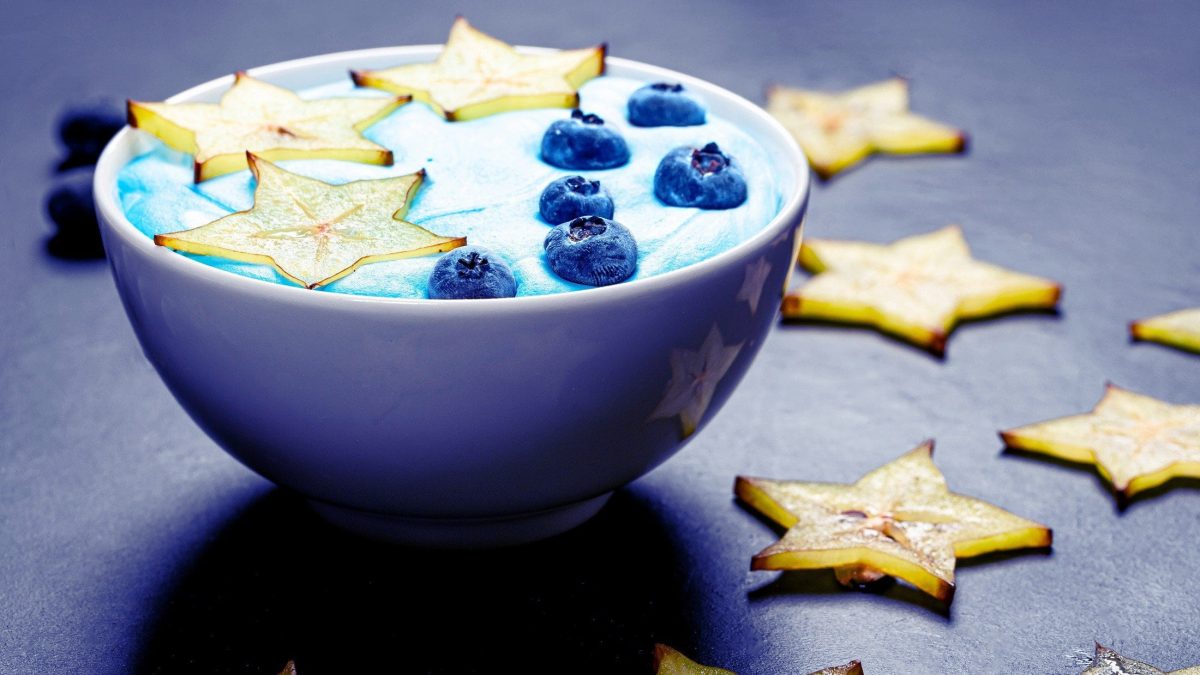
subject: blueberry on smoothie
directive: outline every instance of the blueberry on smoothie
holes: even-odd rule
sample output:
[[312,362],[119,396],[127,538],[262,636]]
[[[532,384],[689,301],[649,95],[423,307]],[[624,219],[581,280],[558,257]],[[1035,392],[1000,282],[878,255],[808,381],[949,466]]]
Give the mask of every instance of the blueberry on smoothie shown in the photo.
[[739,163],[733,158],[723,153],[716,143],[710,142],[701,148],[679,147],[669,152],[660,162],[654,175],[654,193],[665,205],[708,209],[726,209],[738,206],[747,199],[747,190],[745,177]]
[[605,124],[604,120],[595,114],[586,114],[575,108],[568,120],[558,120],[552,123],[544,134],[541,144],[541,158],[547,163],[564,169],[595,170],[614,168],[629,163],[630,153],[627,144],[619,132]]
[[580,176],[576,175],[557,179],[546,186],[539,199],[539,208],[542,218],[552,225],[569,221],[581,216],[590,215],[613,218],[614,205],[610,195],[598,180],[588,180]]
[[102,150],[108,142],[126,123],[125,111],[109,101],[95,101],[66,108],[58,119],[58,137],[70,155],[63,168],[95,164]]
[[514,297],[516,293],[516,281],[508,264],[484,248],[476,246],[464,246],[451,251],[438,260],[429,278],[428,291],[429,297],[435,299],[472,299]]
[[706,123],[706,111],[700,103],[689,95],[681,84],[675,83],[658,82],[641,87],[630,96],[627,106],[629,122],[636,126],[645,127],[702,125]]
[[619,223],[599,216],[589,215],[559,224],[549,232],[544,242],[544,247],[549,265],[556,274],[567,281],[594,286],[604,286],[622,282],[635,272],[637,261],[637,244],[629,230]]
[[51,241],[52,251],[65,257],[78,258],[104,257],[104,253],[92,192],[92,171],[88,169],[72,172],[47,195],[45,206],[47,215],[55,225],[57,232]]

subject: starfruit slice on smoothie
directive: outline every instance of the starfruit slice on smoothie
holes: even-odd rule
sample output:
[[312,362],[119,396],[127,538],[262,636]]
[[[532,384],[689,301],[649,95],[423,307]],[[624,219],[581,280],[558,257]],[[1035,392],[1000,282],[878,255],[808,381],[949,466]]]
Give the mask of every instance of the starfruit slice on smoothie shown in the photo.
[[816,275],[801,288],[784,296],[783,315],[785,319],[812,319],[870,326],[941,355],[945,350],[947,337],[959,321],[1019,310],[1055,308],[1061,295],[1061,286],[1052,280],[1013,271],[974,259],[959,227],[954,225],[929,233],[905,238],[887,245],[855,241],[805,239],[798,260],[803,267]]
[[403,219],[423,180],[424,172],[382,179],[362,180],[335,185],[286,171],[262,158],[247,152],[248,163],[256,179],[253,207],[192,229],[156,235],[155,244],[190,253],[273,266],[284,278],[310,289],[334,282],[365,264],[447,251],[467,243],[465,238],[440,236]]
[[914,114],[909,109],[909,88],[907,79],[895,77],[843,92],[825,92],[780,86],[769,88],[766,109],[788,129],[805,151],[815,172],[825,180],[874,153],[901,154],[958,153],[966,148],[966,133],[958,129]]
[[1200,353],[1200,308],[1191,308],[1177,311],[1132,322],[1129,327],[1132,337],[1137,340],[1152,341],[1184,350]]
[[716,667],[702,665],[692,660],[673,648],[664,644],[656,644],[654,648],[654,665],[656,675],[737,675],[732,671]]
[[333,159],[380,165],[392,165],[393,156],[390,150],[363,137],[361,133],[409,100],[406,96],[376,97],[341,97],[305,100],[292,91],[238,72],[232,87],[223,95],[219,103],[167,103],[127,101],[129,125],[153,134],[170,147],[194,156],[194,181],[198,182],[246,168],[247,151],[273,161],[292,159]]
[[1200,478],[1200,405],[1175,405],[1110,385],[1099,402],[1090,413],[1064,417],[1000,432],[1007,447],[1095,466],[1110,483],[1120,499],[1124,500],[1139,492],[1156,487],[1174,478]]
[[573,108],[579,105],[578,89],[583,83],[605,72],[605,44],[589,48],[530,54],[522,54],[511,46],[472,27],[464,17],[455,20],[443,50],[435,62],[404,65],[378,70],[351,71],[356,84],[410,96],[426,103],[446,120],[463,121],[508,111],[537,108]]
[[949,605],[955,588],[954,572],[956,559],[1005,550],[1050,547],[1052,539],[1051,529],[980,500],[952,493],[931,458],[934,442],[928,441],[903,456],[871,472],[851,485],[737,477],[734,491],[741,500],[787,530],[781,539],[753,557],[751,570],[795,570],[832,569],[841,584],[853,586],[890,576],[902,579]]
[[1113,650],[1106,647],[1097,642],[1092,663],[1080,675],[1200,675],[1200,665],[1171,671],[1164,671],[1148,664],[1122,655]]

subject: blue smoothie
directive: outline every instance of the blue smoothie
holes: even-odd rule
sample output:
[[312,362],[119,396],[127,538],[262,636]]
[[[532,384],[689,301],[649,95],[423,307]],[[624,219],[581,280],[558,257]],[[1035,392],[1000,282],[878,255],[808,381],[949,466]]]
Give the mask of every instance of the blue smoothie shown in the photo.
[[[538,199],[545,186],[557,178],[577,174],[602,182],[615,202],[614,219],[630,229],[638,243],[638,269],[627,283],[679,269],[725,251],[757,233],[778,214],[785,200],[766,152],[756,141],[730,123],[709,113],[706,125],[686,127],[636,127],[626,123],[626,100],[644,81],[602,75],[580,88],[581,109],[597,114],[623,134],[633,155],[628,165],[608,170],[578,172],[553,167],[539,160],[541,137],[552,121],[569,117],[569,109],[518,110],[465,122],[447,122],[420,102],[407,104],[367,130],[365,137],[394,151],[394,166],[382,167],[332,160],[279,161],[286,170],[334,183],[407,174],[426,169],[426,180],[412,203],[406,219],[442,236],[465,236],[470,244],[486,247],[509,262],[516,278],[518,297],[591,288],[559,279],[546,263],[541,245],[550,227],[539,215]],[[150,138],[153,148],[124,166],[118,177],[118,195],[126,217],[147,237],[199,226],[253,205],[253,179],[248,169],[194,184],[192,158]],[[660,159],[681,144],[698,147],[713,140],[745,168],[749,198],[737,208],[716,211],[664,206],[654,195],[653,178]],[[427,279],[439,255],[369,264],[318,291],[404,298],[427,298]],[[271,267],[173,252],[233,273],[292,286]],[[334,96],[383,96],[382,92],[357,88],[348,80],[299,92],[307,99]]]

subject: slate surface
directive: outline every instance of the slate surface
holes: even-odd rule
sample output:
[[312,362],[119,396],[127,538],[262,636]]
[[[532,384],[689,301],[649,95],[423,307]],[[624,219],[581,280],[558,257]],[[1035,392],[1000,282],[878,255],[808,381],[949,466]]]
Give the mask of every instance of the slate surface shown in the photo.
[[[1200,5],[1192,3],[841,3],[747,2],[459,3],[257,2],[166,3],[134,0],[120,3],[25,3],[6,6],[0,44],[4,64],[0,196],[6,221],[0,232],[0,669],[4,673],[273,673],[294,657],[302,675],[359,672],[372,663],[385,672],[649,672],[649,649],[656,640],[742,673],[797,673],[861,657],[869,673],[1076,673],[1096,639],[1167,669],[1200,663],[1200,488],[1187,483],[1118,513],[1102,482],[1090,471],[1002,454],[995,430],[1090,409],[1107,381],[1175,402],[1200,402],[1200,357],[1126,341],[1127,320],[1200,303],[1200,40]],[[1066,283],[1061,316],[1027,315],[965,326],[952,338],[945,362],[866,330],[780,326],[731,402],[683,453],[618,495],[597,520],[559,539],[519,549],[453,556],[391,549],[349,539],[318,524],[304,507],[228,458],[187,419],[139,352],[104,263],[62,261],[47,254],[42,198],[55,181],[54,116],[66,100],[95,94],[154,100],[238,68],[361,46],[440,42],[455,11],[513,43],[573,47],[608,39],[612,54],[688,71],[758,101],[770,81],[842,89],[897,73],[912,77],[915,110],[972,131],[968,157],[875,161],[814,191],[808,235],[885,241],[958,221],[979,257]],[[751,573],[747,561],[776,534],[731,499],[735,473],[847,482],[929,437],[938,440],[937,460],[954,490],[987,499],[1055,527],[1055,551],[962,565],[954,607],[945,613],[901,585],[879,595],[842,592],[828,575]]]

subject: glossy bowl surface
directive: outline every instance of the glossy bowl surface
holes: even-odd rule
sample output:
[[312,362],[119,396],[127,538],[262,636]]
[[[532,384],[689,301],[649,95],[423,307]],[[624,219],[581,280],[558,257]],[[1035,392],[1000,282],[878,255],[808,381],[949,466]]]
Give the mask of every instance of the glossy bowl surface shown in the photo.
[[[799,245],[809,186],[808,166],[791,136],[759,107],[713,84],[653,66],[609,57],[608,73],[651,81],[680,81],[703,97],[713,113],[734,122],[757,139],[771,155],[785,204],[774,220],[748,241],[700,263],[647,279],[570,293],[496,300],[443,301],[365,297],[306,290],[235,275],[156,246],[125,218],[117,200],[116,176],[123,165],[150,147],[150,139],[127,127],[110,143],[96,168],[95,190],[104,241],[119,294],[145,354],[185,410],[224,449],[260,475],[308,497],[319,512],[334,523],[374,536],[432,546],[488,546],[540,539],[575,526],[599,510],[609,494],[669,458],[715,414],[742,378],[778,315],[780,300]],[[348,70],[434,60],[440,45],[363,50],[318,56],[252,69],[251,74],[294,90],[343,78]],[[232,83],[231,75],[186,90],[170,101],[215,101]]]

